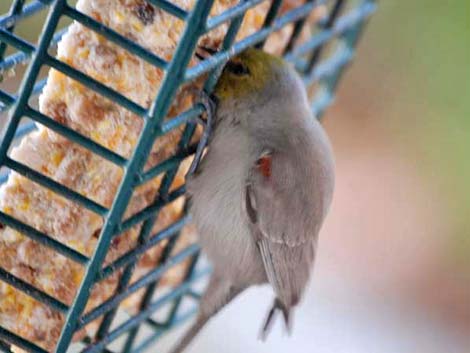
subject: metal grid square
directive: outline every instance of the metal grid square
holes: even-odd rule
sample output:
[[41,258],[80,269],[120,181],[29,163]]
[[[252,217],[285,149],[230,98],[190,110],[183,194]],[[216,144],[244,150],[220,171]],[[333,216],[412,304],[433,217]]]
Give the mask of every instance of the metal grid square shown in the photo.
[[[184,186],[174,190],[169,190],[180,162],[194,152],[194,145],[190,144],[195,128],[194,118],[203,112],[203,106],[197,105],[169,120],[164,120],[175,94],[180,86],[209,72],[204,88],[209,91],[214,87],[222,66],[226,60],[251,46],[262,46],[272,33],[294,23],[291,37],[284,51],[285,58],[293,63],[301,74],[307,86],[316,86],[312,101],[312,108],[319,118],[334,99],[334,92],[345,67],[353,58],[355,45],[366,20],[375,8],[375,0],[307,0],[297,7],[282,15],[278,15],[283,0],[272,0],[263,28],[257,32],[237,42],[235,38],[247,10],[263,2],[263,0],[241,0],[238,5],[213,18],[208,15],[215,0],[198,0],[191,11],[186,11],[166,0],[146,0],[151,4],[185,22],[185,28],[171,61],[166,61],[113,30],[75,9],[72,3],[62,0],[12,0],[9,13],[0,17],[0,72],[5,72],[29,61],[20,89],[12,95],[0,86],[0,111],[10,111],[0,146],[0,166],[12,170],[103,217],[104,223],[94,254],[89,258],[47,235],[0,211],[0,223],[14,229],[85,267],[86,271],[79,290],[71,307],[65,304],[0,268],[0,279],[56,310],[65,314],[67,318],[55,351],[64,353],[69,348],[74,332],[100,317],[104,317],[96,337],[83,340],[85,347],[82,351],[86,353],[108,351],[108,345],[123,335],[128,335],[120,352],[141,352],[163,334],[190,316],[192,312],[180,313],[181,298],[188,297],[196,300],[200,297],[192,288],[206,273],[193,271],[199,256],[199,247],[193,244],[175,255],[171,255],[180,230],[190,220],[187,215],[157,234],[150,233],[161,208],[185,194]],[[39,112],[30,102],[30,98],[41,92],[46,80],[38,80],[40,70],[46,66],[53,68],[143,118],[143,128],[131,158],[127,159]],[[14,142],[34,129],[33,123],[21,124],[25,117],[43,125],[123,169],[124,174],[111,208],[106,208],[8,156],[8,152]],[[58,30],[58,22],[65,18],[77,21],[164,72],[164,77],[157,95],[150,109],[146,109],[118,92],[52,56],[49,51],[60,39],[65,29]],[[173,157],[145,171],[143,167],[155,140],[181,125],[184,129],[178,150]],[[230,23],[220,52],[195,66],[187,67],[200,37],[224,23]],[[123,216],[134,189],[164,172],[164,176],[156,201],[126,220]],[[143,223],[137,246],[103,269],[103,262],[112,240],[126,230],[139,223]],[[83,316],[90,290],[94,284],[108,277],[119,269],[123,269],[115,295]],[[170,239],[164,250],[159,266],[135,282],[130,283],[137,259],[147,250],[166,239]],[[163,274],[174,265],[190,257],[191,262],[182,284],[154,301],[154,293]],[[48,16],[36,46],[15,33],[15,25],[46,10]],[[144,289],[145,293],[138,313],[111,329],[119,303],[140,289]],[[328,4],[328,15],[318,26],[315,35],[299,45],[295,43],[309,15],[317,6]],[[9,352],[9,345],[13,344],[31,352],[45,352],[45,350],[2,327],[0,322],[0,351]],[[155,333],[140,342],[136,341],[139,327],[144,324],[153,328]],[[151,318],[153,313],[168,303],[170,307],[166,320],[158,322]],[[333,50],[326,50],[325,46],[335,41]],[[0,184],[8,178],[3,172],[0,176]],[[15,50],[7,56],[7,47],[11,47]]]

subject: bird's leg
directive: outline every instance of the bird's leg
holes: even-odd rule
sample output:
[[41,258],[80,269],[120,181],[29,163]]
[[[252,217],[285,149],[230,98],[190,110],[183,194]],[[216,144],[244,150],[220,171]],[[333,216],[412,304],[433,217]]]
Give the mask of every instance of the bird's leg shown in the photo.
[[215,315],[227,304],[246,288],[238,288],[234,287],[226,280],[214,274],[211,277],[209,284],[203,296],[202,295],[199,311],[196,320],[176,345],[169,353],[182,353],[185,348],[190,344],[193,339],[209,320],[209,319]]
[[196,49],[195,54],[196,57],[201,61],[202,61],[218,53],[218,50],[208,47],[199,45]]
[[206,113],[207,118],[205,121],[200,115],[195,120],[203,126],[203,133],[197,146],[194,158],[188,171],[187,176],[193,175],[197,169],[200,163],[204,149],[207,147],[212,130],[216,106],[214,100],[206,91],[202,90],[200,94],[199,102],[203,105]]

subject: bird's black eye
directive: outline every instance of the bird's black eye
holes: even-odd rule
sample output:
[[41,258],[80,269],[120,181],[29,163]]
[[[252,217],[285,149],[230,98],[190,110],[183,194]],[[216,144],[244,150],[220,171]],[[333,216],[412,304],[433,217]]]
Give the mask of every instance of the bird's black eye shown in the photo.
[[240,76],[249,75],[250,73],[249,69],[246,66],[239,62],[230,61],[226,64],[225,69],[227,71],[235,75]]

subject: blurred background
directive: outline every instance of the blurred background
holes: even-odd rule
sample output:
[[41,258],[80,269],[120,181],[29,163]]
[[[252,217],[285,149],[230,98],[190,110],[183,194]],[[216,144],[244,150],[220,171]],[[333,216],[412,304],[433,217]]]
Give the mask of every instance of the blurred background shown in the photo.
[[[211,322],[189,352],[260,352],[373,353],[377,352],[424,353],[470,353],[470,161],[468,157],[470,150],[470,47],[468,43],[470,36],[470,3],[466,1],[415,0],[411,1],[382,1],[363,34],[355,60],[341,81],[335,105],[327,111],[323,120],[335,150],[337,165],[337,187],[331,212],[322,231],[314,276],[303,305],[297,310],[293,336],[288,339],[282,332],[282,326],[279,321],[265,344],[256,340],[258,330],[271,302],[271,291],[264,287],[247,291]],[[161,341],[157,347],[166,347],[181,331]],[[15,86],[17,80],[6,75],[4,84]],[[0,3],[0,13],[4,13],[9,2]]]

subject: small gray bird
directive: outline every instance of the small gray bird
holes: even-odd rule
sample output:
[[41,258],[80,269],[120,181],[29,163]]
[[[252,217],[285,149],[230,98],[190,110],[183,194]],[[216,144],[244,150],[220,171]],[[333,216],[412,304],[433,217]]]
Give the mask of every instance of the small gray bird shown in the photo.
[[188,190],[191,197],[191,212],[199,232],[202,249],[213,264],[213,274],[202,298],[196,321],[172,352],[179,353],[186,347],[207,321],[242,291],[251,286],[269,283],[272,287],[276,297],[262,329],[262,337],[266,337],[276,312],[281,312],[290,332],[291,310],[299,303],[309,278],[315,255],[318,234],[331,202],[334,185],[334,162],[329,141],[319,122],[312,115],[303,83],[293,68],[282,59],[255,49],[248,49],[227,63],[214,91],[217,102],[210,147],[195,172],[188,175]]

